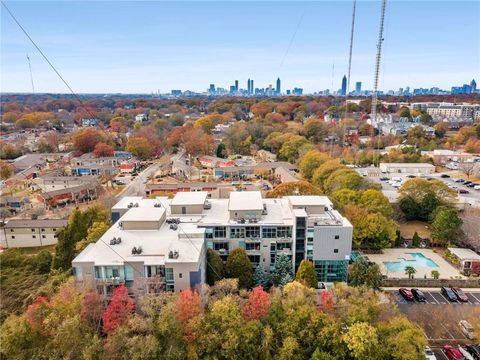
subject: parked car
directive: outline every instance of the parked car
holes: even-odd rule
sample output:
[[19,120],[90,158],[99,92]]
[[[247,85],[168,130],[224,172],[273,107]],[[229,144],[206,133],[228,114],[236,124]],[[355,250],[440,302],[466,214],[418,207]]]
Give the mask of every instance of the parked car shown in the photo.
[[464,185],[468,185],[472,183],[471,181],[467,180],[463,182]]
[[444,345],[443,350],[448,359],[453,360],[462,360],[466,359],[464,357],[458,349],[450,345]]
[[441,176],[439,177],[444,178],[450,178],[450,175],[446,174],[441,174]]
[[475,360],[473,356],[463,347],[459,345],[458,348],[458,349],[464,357],[464,359],[469,360]]
[[457,302],[457,297],[453,291],[452,292],[451,288],[446,287],[442,287],[441,290],[442,295],[443,295],[451,302]]
[[466,349],[476,360],[480,360],[480,345],[468,345],[467,344]]
[[457,191],[461,194],[468,194],[469,192],[469,191],[464,189],[460,189]]
[[461,320],[459,323],[459,326],[461,330],[467,338],[471,340],[475,339],[475,335],[473,327],[469,322],[465,320]]
[[414,175],[407,175],[407,178],[416,178],[416,176]]
[[452,288],[452,290],[455,294],[458,300],[462,302],[468,302],[468,298],[466,294],[464,293],[462,289],[458,288]]
[[475,183],[471,183],[467,185],[466,186],[470,188],[473,188],[477,185]]
[[480,190],[480,185],[475,185],[474,188],[476,190]]
[[409,289],[405,288],[400,288],[399,291],[400,294],[405,300],[410,301],[414,301],[414,297],[412,293]]
[[422,291],[416,288],[412,288],[414,289],[411,289],[411,293],[412,293],[415,299],[416,300],[420,302],[426,302],[426,298]]
[[437,360],[436,356],[435,355],[430,347],[426,346],[424,351],[425,357],[426,360]]
[[381,176],[380,181],[386,181],[391,180],[387,177],[382,177]]

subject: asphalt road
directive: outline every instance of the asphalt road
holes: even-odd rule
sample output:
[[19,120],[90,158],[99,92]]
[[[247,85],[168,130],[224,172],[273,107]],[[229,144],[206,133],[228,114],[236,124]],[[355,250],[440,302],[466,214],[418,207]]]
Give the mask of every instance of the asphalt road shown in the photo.
[[154,175],[159,169],[161,165],[160,163],[154,163],[145,169],[135,178],[115,197],[119,199],[126,196],[145,196],[145,184],[148,178],[149,177]]

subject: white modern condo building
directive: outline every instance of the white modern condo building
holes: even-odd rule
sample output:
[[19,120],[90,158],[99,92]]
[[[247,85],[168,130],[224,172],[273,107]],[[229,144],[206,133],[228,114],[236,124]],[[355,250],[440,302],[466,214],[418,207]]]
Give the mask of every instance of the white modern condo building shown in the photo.
[[140,197],[125,197],[112,208],[112,218],[115,222],[99,241],[88,246],[72,261],[76,280],[88,287],[96,287],[101,294],[110,295],[116,285],[125,284],[133,295],[161,292],[167,290],[178,291],[188,287],[194,288],[205,282],[206,272],[206,248],[214,249],[225,260],[234,248],[244,248],[254,268],[260,264],[266,273],[274,267],[277,255],[284,254],[292,258],[292,266],[296,269],[303,258],[313,261],[319,282],[345,281],[352,247],[352,225],[337,211],[333,209],[330,200],[324,196],[289,196],[273,199],[262,198],[261,193],[257,191],[232,192],[228,199],[209,199],[208,192],[178,192],[173,199],[158,197],[154,199],[144,199]]

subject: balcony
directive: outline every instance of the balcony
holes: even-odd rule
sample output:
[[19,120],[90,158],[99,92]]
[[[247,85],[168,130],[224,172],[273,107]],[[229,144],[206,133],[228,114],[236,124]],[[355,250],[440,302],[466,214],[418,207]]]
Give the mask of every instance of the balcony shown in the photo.
[[220,255],[228,255],[229,253],[228,249],[225,249],[224,248],[216,250],[219,254]]
[[121,285],[125,284],[125,280],[118,277],[113,277],[111,278],[105,278],[95,279],[98,286],[99,285]]
[[278,250],[277,251],[277,255],[290,255],[288,256],[292,255],[292,250],[288,248],[284,248],[286,249]]
[[158,275],[154,275],[156,276],[148,277],[144,278],[147,285],[150,284],[159,284],[166,283],[166,279],[164,276]]
[[276,242],[279,243],[292,243],[293,239],[290,237],[278,237],[277,239],[276,237]]
[[249,238],[245,238],[245,243],[259,243],[261,242],[261,238],[259,237],[251,237]]

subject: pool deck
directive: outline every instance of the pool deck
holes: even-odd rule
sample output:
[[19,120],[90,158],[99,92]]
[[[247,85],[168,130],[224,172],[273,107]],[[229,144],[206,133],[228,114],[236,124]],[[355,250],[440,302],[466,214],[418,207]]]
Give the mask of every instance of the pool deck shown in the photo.
[[427,278],[432,278],[431,273],[432,270],[437,270],[440,274],[440,279],[447,279],[458,278],[465,279],[466,277],[461,275],[458,270],[443,259],[440,255],[429,249],[407,248],[406,249],[402,248],[400,249],[397,248],[393,249],[385,249],[382,254],[365,254],[369,259],[371,261],[377,263],[380,267],[381,272],[389,278],[405,278],[409,277],[403,271],[399,272],[389,272],[385,266],[384,262],[400,261],[400,259],[411,260],[415,259],[409,254],[414,253],[420,253],[429,258],[439,266],[435,268],[425,267],[416,267],[417,273],[413,276],[416,278],[422,278],[426,275]]

